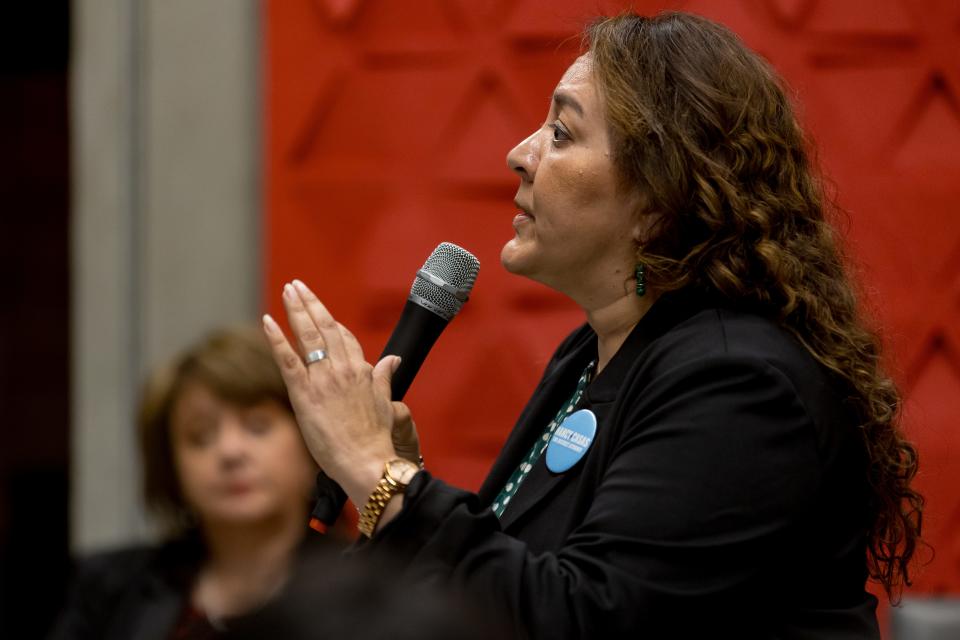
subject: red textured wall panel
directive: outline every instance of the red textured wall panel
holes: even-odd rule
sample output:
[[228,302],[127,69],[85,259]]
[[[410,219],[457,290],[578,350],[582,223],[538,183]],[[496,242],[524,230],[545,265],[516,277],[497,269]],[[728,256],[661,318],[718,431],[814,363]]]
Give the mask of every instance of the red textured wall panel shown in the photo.
[[554,83],[579,50],[578,32],[588,17],[628,6],[647,12],[676,7],[703,14],[727,24],[775,65],[791,85],[849,221],[845,231],[871,305],[888,339],[891,366],[906,394],[907,429],[921,449],[923,467],[918,483],[929,498],[926,537],[937,548],[937,559],[918,574],[915,591],[960,591],[960,429],[960,188],[960,2],[930,0],[706,0],[670,3],[527,0],[275,0],[266,3],[266,199],[265,296],[269,312],[280,315],[281,284],[298,276],[313,286],[335,315],[355,331],[371,359],[379,353],[401,309],[414,273],[435,245],[444,240],[464,245],[479,257],[483,265],[472,300],[441,339],[408,396],[432,471],[457,484],[476,488],[559,339],[583,319],[572,303],[544,288],[507,274],[499,265],[499,249],[512,235],[514,178],[504,165],[506,151],[541,123]]

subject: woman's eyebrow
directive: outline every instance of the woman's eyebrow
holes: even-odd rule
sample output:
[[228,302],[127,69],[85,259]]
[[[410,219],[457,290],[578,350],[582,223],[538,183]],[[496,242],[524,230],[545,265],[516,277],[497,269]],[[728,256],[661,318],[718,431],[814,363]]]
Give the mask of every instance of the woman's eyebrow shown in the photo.
[[574,97],[567,93],[560,90],[558,90],[553,93],[553,102],[556,106],[558,111],[567,105],[576,112],[579,116],[583,117],[584,113],[583,107],[581,105]]

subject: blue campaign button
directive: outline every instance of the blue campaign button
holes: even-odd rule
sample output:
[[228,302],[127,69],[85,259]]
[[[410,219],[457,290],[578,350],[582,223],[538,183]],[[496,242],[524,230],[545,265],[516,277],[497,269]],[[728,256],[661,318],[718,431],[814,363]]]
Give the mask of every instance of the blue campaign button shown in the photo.
[[567,471],[579,461],[586,453],[593,441],[596,432],[597,420],[595,414],[586,408],[570,414],[554,432],[546,450],[546,463],[549,470],[555,473],[561,473]]

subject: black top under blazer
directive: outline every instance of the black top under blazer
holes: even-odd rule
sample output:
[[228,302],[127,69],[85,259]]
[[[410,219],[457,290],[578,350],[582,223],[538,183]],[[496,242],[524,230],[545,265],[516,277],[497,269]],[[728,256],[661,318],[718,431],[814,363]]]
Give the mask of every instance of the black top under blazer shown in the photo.
[[597,356],[597,337],[587,324],[575,330],[558,348],[478,494],[463,491],[421,472],[410,482],[400,514],[356,553],[406,562],[411,579],[448,580],[503,616],[520,637],[555,639],[597,637],[675,638],[697,637],[877,639],[876,599],[865,591],[865,548],[871,513],[864,444],[843,383],[822,368],[800,344],[772,321],[688,294],[663,295],[634,329],[618,352],[588,387],[577,408],[590,408],[599,419],[595,440],[585,456],[566,473],[551,473],[542,455],[499,521],[489,507],[517,465],[573,390],[586,364]]

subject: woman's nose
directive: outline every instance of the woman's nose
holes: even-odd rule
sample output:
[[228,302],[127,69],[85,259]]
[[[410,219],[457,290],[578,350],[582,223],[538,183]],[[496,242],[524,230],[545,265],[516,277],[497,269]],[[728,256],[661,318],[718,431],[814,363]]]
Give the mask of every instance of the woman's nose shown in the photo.
[[246,456],[248,445],[248,438],[242,426],[239,421],[228,417],[221,421],[219,432],[218,445],[218,451],[222,459],[226,462],[233,462]]
[[539,131],[536,131],[529,136],[513,148],[507,155],[507,163],[509,168],[519,174],[522,181],[529,182],[533,181],[539,161]]

